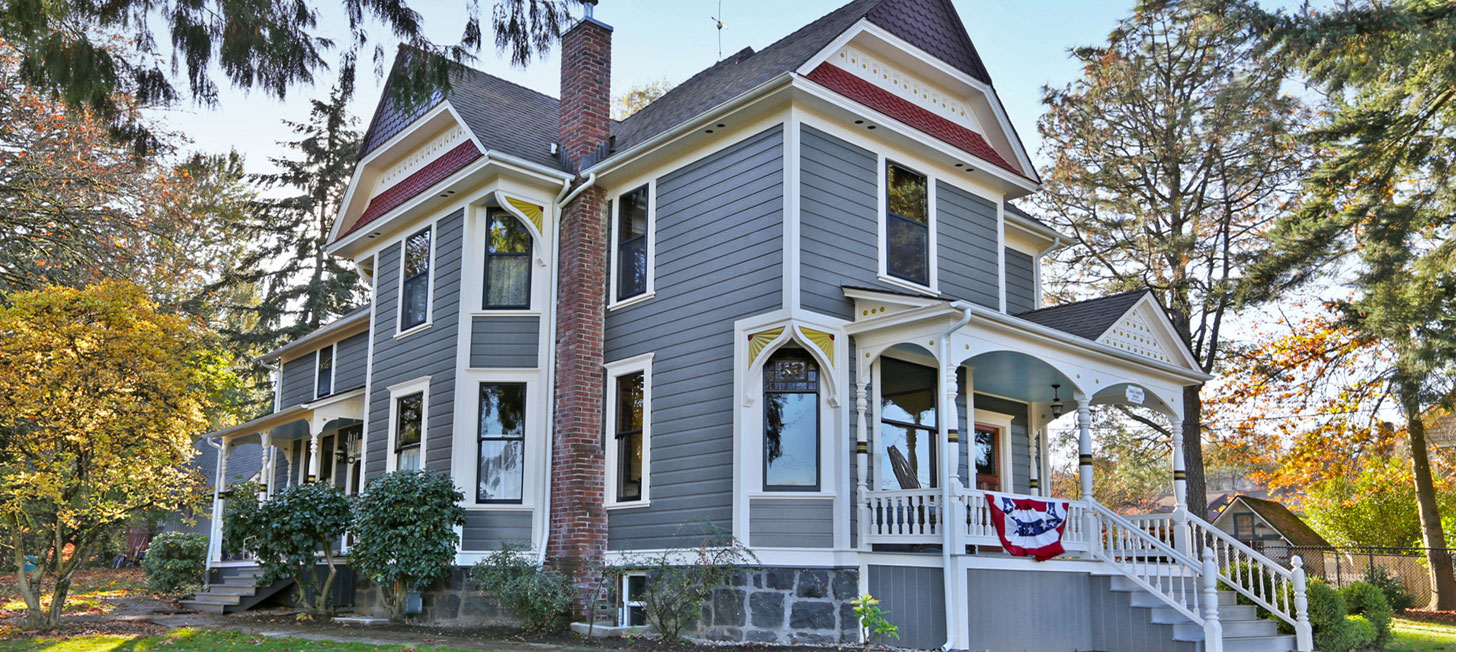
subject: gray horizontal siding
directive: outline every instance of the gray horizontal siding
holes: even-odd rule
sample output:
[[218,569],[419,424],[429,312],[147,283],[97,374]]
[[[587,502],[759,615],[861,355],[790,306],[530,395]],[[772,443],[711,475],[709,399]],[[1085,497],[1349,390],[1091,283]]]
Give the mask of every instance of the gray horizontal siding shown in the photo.
[[333,392],[338,393],[363,387],[366,383],[366,378],[369,332],[363,332],[339,341],[336,346],[335,374]]
[[1005,248],[1005,257],[1006,310],[1011,314],[1035,310],[1036,287],[1033,256],[1024,253],[1011,248]]
[[284,408],[310,402],[315,399],[315,373],[316,355],[313,351],[294,359],[284,362],[281,378],[280,406]]
[[940,181],[936,185],[938,278],[939,288],[943,293],[999,310],[997,237],[998,229],[998,211],[994,203]]
[[647,426],[651,441],[649,489],[650,507],[613,510],[609,515],[609,548],[618,550],[659,548],[696,543],[699,538],[684,525],[704,519],[723,529],[732,528],[733,321],[781,306],[782,165],[781,130],[777,126],[657,179],[655,298],[606,313],[605,358],[610,362],[655,351]]
[[469,510],[466,515],[466,522],[464,526],[461,549],[465,551],[490,552],[499,550],[506,546],[530,546],[532,534],[532,511],[482,510]]
[[[897,647],[933,650],[943,645],[947,638],[945,611],[943,574],[941,568],[872,565],[868,567],[868,592],[881,602],[881,606],[891,612],[885,618],[898,627]],[[891,643],[890,639],[883,639],[881,643]],[[971,649],[982,650],[987,648],[977,647]]]
[[[1057,572],[969,570],[967,580],[970,638],[968,648],[972,650],[1090,650],[1099,649],[1092,642],[1092,622],[1090,576],[1083,572]],[[1142,648],[1126,645],[1106,650],[1138,650]]]
[[750,543],[754,546],[809,548],[829,548],[833,546],[833,501],[828,498],[795,499],[791,498],[771,498],[767,499],[750,499]]
[[1029,464],[1029,444],[1028,440],[1029,422],[1028,410],[1026,404],[985,395],[975,395],[975,408],[1013,416],[1010,426],[1011,447],[1009,451],[1013,490],[1018,493],[1028,493],[1030,473]]
[[472,318],[470,340],[470,366],[478,368],[534,368],[538,366],[539,334],[540,317],[536,316],[479,316]]
[[854,304],[844,296],[840,286],[847,284],[871,286],[877,282],[877,185],[878,175],[876,154],[803,124],[800,133],[800,243],[801,305],[806,309],[845,319],[854,319]]
[[393,337],[397,330],[401,243],[386,248],[379,253],[377,265],[372,376],[366,439],[365,469],[369,480],[382,474],[387,466],[390,403],[389,386],[424,376],[431,376],[428,397],[428,416],[422,454],[424,468],[450,472],[454,383],[463,225],[462,212],[456,212],[437,221],[431,304],[432,326],[401,338]]

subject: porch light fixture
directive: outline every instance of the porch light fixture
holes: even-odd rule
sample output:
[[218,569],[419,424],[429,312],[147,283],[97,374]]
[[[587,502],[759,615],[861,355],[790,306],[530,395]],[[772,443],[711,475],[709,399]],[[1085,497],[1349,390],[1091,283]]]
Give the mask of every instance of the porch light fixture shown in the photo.
[[1054,398],[1050,406],[1053,418],[1058,418],[1061,414],[1063,406],[1058,394],[1060,384],[1053,384],[1052,387],[1054,390]]

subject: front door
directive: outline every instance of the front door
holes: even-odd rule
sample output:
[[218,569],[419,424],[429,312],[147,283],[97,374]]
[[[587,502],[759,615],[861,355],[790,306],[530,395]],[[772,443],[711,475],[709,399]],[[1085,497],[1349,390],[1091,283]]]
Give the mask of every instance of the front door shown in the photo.
[[975,418],[971,451],[975,489],[997,491],[1001,490],[1000,467],[1000,430],[995,427],[978,423]]

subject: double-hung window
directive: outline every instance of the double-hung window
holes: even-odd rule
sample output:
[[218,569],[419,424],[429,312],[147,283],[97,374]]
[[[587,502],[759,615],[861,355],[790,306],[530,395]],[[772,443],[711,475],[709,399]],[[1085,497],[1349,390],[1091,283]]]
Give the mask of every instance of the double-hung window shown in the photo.
[[496,383],[486,382],[479,385],[478,436],[478,463],[476,501],[480,503],[519,503],[522,498],[525,456],[526,383]]
[[428,319],[432,237],[430,228],[426,228],[406,238],[403,250],[401,312],[399,330],[406,330],[426,323]]
[[617,201],[617,214],[614,245],[615,274],[614,283],[616,301],[623,301],[648,292],[648,265],[649,185],[645,184],[620,196]]
[[936,417],[937,398],[935,369],[891,358],[880,359],[881,371],[881,434],[882,490],[929,488],[937,486],[937,467],[936,454],[938,449]]
[[886,168],[886,275],[923,286],[930,286],[929,254],[931,246],[928,201],[928,181],[926,177],[903,166],[888,162]]
[[324,397],[332,393],[334,354],[334,345],[317,350],[316,398]]
[[764,415],[764,485],[766,490],[797,491],[819,491],[820,411],[819,390],[820,370],[813,358],[801,348],[787,348],[779,351],[766,362],[763,369]]
[[401,396],[396,399],[395,450],[397,470],[417,470],[421,468],[421,454],[424,417],[423,402],[424,395],[421,391],[411,394]]
[[490,214],[486,230],[486,258],[485,263],[482,308],[487,309],[528,309],[530,305],[531,281],[531,251],[533,244],[531,233],[518,219],[508,214]]
[[643,456],[645,403],[645,374],[641,371],[615,377],[615,426],[614,433],[615,457],[615,501],[620,502],[634,502],[643,500]]

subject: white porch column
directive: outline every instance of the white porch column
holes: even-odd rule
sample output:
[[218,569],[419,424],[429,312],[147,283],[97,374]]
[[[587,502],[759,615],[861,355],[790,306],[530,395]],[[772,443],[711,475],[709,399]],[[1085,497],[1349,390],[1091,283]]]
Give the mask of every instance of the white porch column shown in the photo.
[[1040,475],[1038,445],[1039,440],[1037,424],[1038,420],[1034,418],[1035,411],[1031,408],[1030,412],[1029,427],[1027,427],[1029,459],[1029,493],[1033,496],[1038,496],[1040,492]]
[[1172,460],[1173,480],[1176,503],[1174,511],[1181,517],[1182,513],[1187,511],[1186,482],[1183,437],[1183,420],[1177,416],[1170,419],[1172,434]]
[[270,481],[273,475],[272,469],[270,469],[271,459],[270,437],[268,431],[258,433],[261,448],[260,465],[260,480],[258,493],[258,497],[262,500],[268,498]]
[[[956,400],[958,395],[957,384],[957,366],[949,365],[944,372],[943,396],[944,396],[943,410],[946,414],[945,427],[947,438],[948,453],[946,470],[950,486],[955,492],[955,505],[959,497],[956,492],[962,487],[960,465],[961,444],[963,440],[958,428],[958,424]],[[957,520],[953,531],[957,532]]]
[[223,484],[227,478],[227,471],[230,443],[228,439],[222,438],[216,450],[216,474],[214,484],[214,494],[213,507],[211,515],[210,554],[210,560],[214,562],[222,561],[222,520],[223,502],[220,496]]
[[1083,500],[1090,501],[1093,497],[1092,454],[1092,444],[1090,435],[1091,417],[1090,401],[1088,396],[1080,395],[1077,399],[1077,416],[1079,447],[1079,478]]
[[316,473],[319,468],[320,442],[320,436],[326,423],[325,418],[313,416],[309,423],[310,436],[308,461],[305,470],[307,483],[317,481]]
[[872,516],[868,507],[866,494],[873,489],[871,485],[870,469],[872,459],[868,431],[868,392],[871,364],[859,359],[857,365],[857,378],[855,391],[857,476],[859,517],[858,522],[858,547],[865,547]]

